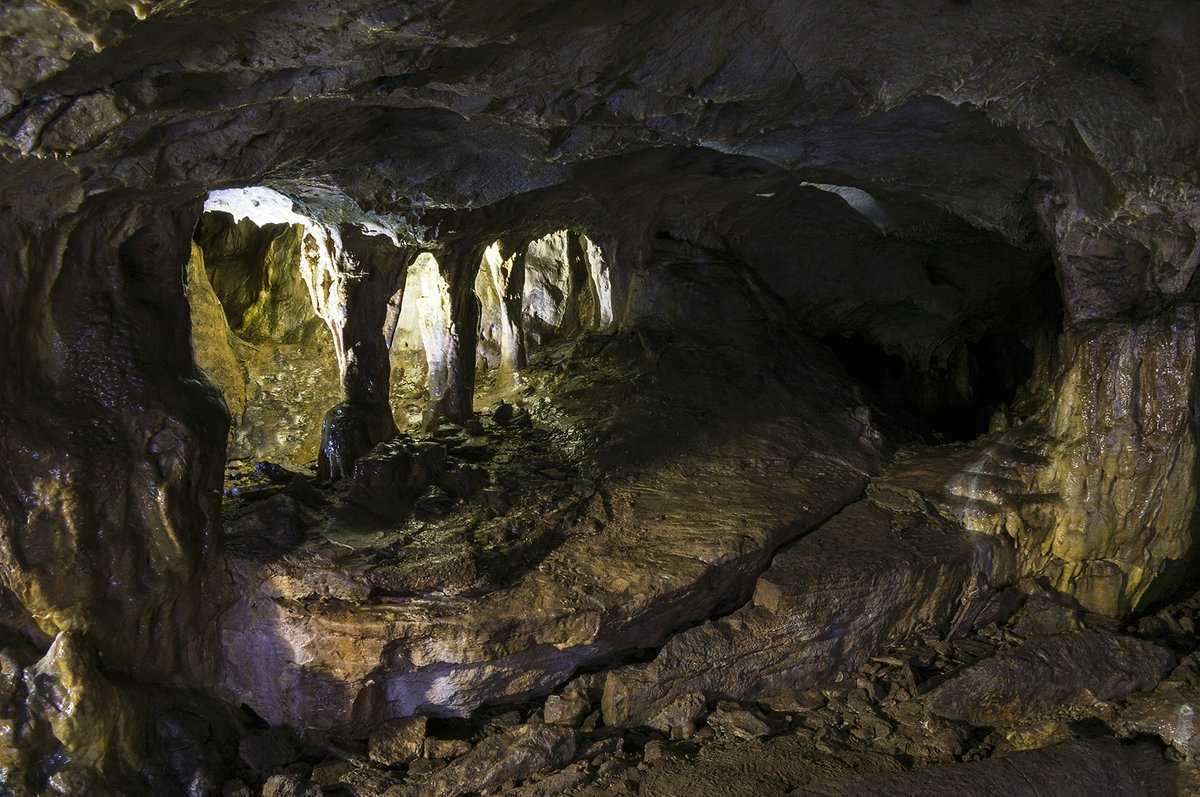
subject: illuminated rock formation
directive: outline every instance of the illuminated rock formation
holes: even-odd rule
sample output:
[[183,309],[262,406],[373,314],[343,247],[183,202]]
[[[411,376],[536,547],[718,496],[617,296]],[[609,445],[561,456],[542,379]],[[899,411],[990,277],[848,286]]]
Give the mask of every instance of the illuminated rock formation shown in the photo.
[[[863,793],[943,782],[1036,788],[1055,766],[1081,784],[1195,777],[1189,717],[1196,685],[1197,317],[1200,9],[1177,0],[1056,2],[623,3],[264,0],[13,0],[0,9],[0,789],[16,794],[421,793],[703,793],[734,777],[745,793]],[[1090,703],[1034,694],[1039,716],[946,717],[931,694],[1068,644],[1066,635],[1142,655],[1147,679]],[[388,740],[404,727],[405,756],[376,761]]]

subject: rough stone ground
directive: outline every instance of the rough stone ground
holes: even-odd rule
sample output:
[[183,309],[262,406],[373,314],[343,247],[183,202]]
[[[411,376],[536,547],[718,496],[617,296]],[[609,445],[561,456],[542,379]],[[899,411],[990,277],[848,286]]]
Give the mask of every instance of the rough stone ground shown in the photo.
[[[464,717],[389,724],[303,746],[277,729],[262,729],[242,744],[242,780],[225,784],[226,795],[292,794],[412,797],[431,795],[594,796],[968,794],[1063,795],[1200,793],[1200,728],[1194,715],[1200,698],[1200,592],[1127,624],[1089,612],[1031,577],[1002,588],[1005,562],[993,539],[963,534],[928,500],[958,467],[978,456],[971,446],[901,452],[891,470],[871,480],[864,497],[780,553],[760,575],[753,600],[735,611],[677,634],[650,659],[580,674],[549,696],[479,709]],[[737,658],[709,646],[710,673],[691,673],[676,686],[662,678],[688,639],[720,640],[719,629],[732,624],[756,654]],[[942,583],[958,583],[958,591],[940,599],[921,580],[877,580],[872,573],[932,566]],[[645,681],[637,712],[614,715],[607,701],[631,679]],[[498,450],[528,446],[538,426],[518,413]],[[905,622],[877,610],[881,593],[891,604],[919,594],[927,613],[909,612]],[[247,760],[256,740],[288,750],[264,768]],[[836,580],[839,556],[857,556],[858,591]],[[825,642],[790,636],[798,615],[827,630]],[[877,626],[904,638],[859,656]],[[808,545],[823,555],[820,569],[794,569]],[[843,591],[805,603],[806,592],[822,592],[821,572]],[[812,648],[824,651],[841,666],[824,671],[812,662]],[[789,664],[819,681],[779,677]],[[471,435],[444,427],[442,440],[469,440]],[[866,600],[857,617],[841,603],[848,599]],[[955,566],[952,539],[960,539],[964,566]],[[731,684],[749,691],[731,700]]]
[[269,721],[316,734],[358,732],[384,719],[411,714],[467,715],[483,704],[518,701],[549,692],[581,668],[597,667],[660,646],[670,633],[745,603],[773,552],[858,498],[870,475],[883,465],[881,438],[856,392],[815,344],[784,336],[767,342],[753,333],[720,341],[641,334],[587,338],[544,351],[511,404],[497,404],[461,426],[443,424],[426,437],[401,436],[360,461],[349,485],[318,487],[309,479],[265,464],[260,475],[230,481],[237,498],[226,507],[228,602],[221,621],[223,687],[236,704],[247,703]]
[[[1200,640],[1193,632],[1200,613],[1200,592],[1125,627],[1075,607],[1032,580],[991,594],[972,625],[955,636],[923,632],[880,652],[855,671],[793,695],[789,705],[699,701],[679,707],[668,725],[615,728],[604,725],[599,703],[603,673],[581,675],[554,696],[515,707],[486,709],[465,720],[428,720],[419,757],[385,766],[375,759],[387,726],[366,739],[336,741],[276,768],[293,791],[266,789],[263,794],[306,794],[306,782],[321,788],[310,793],[359,797],[468,794],[545,795],[802,795],[999,793],[1036,795],[1195,794],[1200,785],[1195,758],[1199,737],[1194,711],[1200,692]],[[1013,677],[998,676],[1012,660],[1046,661],[1048,648],[1062,654],[1041,671],[1023,664]],[[982,677],[1003,713],[972,717],[986,703],[971,682]],[[225,785],[226,795],[257,793],[239,781]]]

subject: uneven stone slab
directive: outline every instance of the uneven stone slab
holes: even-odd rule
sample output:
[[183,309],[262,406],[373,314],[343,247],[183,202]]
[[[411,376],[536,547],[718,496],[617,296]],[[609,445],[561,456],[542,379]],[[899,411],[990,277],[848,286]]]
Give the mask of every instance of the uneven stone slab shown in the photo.
[[1132,692],[1151,689],[1169,672],[1174,662],[1171,652],[1150,642],[1089,629],[1043,639],[1034,639],[974,665],[930,693],[927,704],[930,711],[943,717],[989,727],[1010,725],[1075,706],[1117,699]]
[[508,781],[519,780],[565,767],[575,756],[578,744],[578,734],[575,730],[555,725],[522,725],[502,735],[490,738],[428,780],[414,785],[394,787],[385,793],[385,797],[451,797],[495,789]]
[[1147,734],[1156,735],[1190,761],[1194,770],[1200,761],[1200,656],[1194,653],[1184,659],[1178,667],[1151,692],[1133,696],[1126,702],[1113,729],[1124,738]]
[[991,584],[1008,566],[1005,549],[993,538],[971,535],[918,505],[892,493],[892,509],[873,499],[857,502],[779,554],[757,582],[752,602],[727,616],[675,635],[652,662],[624,667],[610,672],[602,701],[606,724],[625,726],[643,724],[665,703],[684,693],[699,690],[712,699],[771,700],[832,679],[836,673],[857,666],[886,642],[899,639],[920,626],[945,626],[958,609],[966,591],[981,574]]
[[1111,739],[1073,742],[973,763],[954,764],[923,771],[874,773],[802,788],[790,793],[791,797],[877,797],[884,794],[894,797],[960,797],[964,795],[1004,795],[1008,797],[1137,797],[1178,794],[1176,766],[1163,760],[1161,753],[1152,745],[1123,746]]
[[[484,703],[511,701],[549,691],[583,667],[598,665],[628,652],[659,646],[672,632],[749,599],[756,578],[779,546],[814,527],[858,496],[881,460],[875,430],[819,353],[802,365],[775,365],[725,349],[697,346],[660,349],[641,371],[630,371],[629,355],[584,359],[572,369],[568,383],[545,392],[557,400],[535,409],[559,431],[552,443],[573,446],[602,462],[571,461],[583,473],[564,488],[563,504],[545,507],[520,533],[550,540],[519,560],[491,565],[488,544],[476,544],[462,560],[487,576],[475,588],[447,595],[428,588],[408,593],[381,589],[380,572],[406,549],[395,544],[399,531],[382,528],[372,535],[352,537],[330,528],[273,558],[231,554],[227,559],[230,601],[221,621],[221,689],[271,721],[311,732],[363,730],[384,719],[415,714],[465,715]],[[771,381],[748,395],[742,386],[762,381],[761,372],[786,373],[790,382]],[[426,529],[429,551],[452,550],[438,545],[436,522]],[[503,515],[465,528],[502,528]]]

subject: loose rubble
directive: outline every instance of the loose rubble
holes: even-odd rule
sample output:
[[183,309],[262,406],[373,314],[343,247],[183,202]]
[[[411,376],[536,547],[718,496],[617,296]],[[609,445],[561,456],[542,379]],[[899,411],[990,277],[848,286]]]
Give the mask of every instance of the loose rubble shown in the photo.
[[[806,688],[773,692],[767,701],[737,701],[690,691],[661,706],[643,723],[606,724],[600,709],[609,670],[583,674],[545,698],[506,708],[483,709],[464,719],[415,718],[381,723],[364,740],[336,749],[315,744],[297,761],[276,761],[277,773],[226,784],[226,795],[241,794],[251,783],[263,783],[261,794],[302,794],[311,782],[330,794],[358,797],[491,794],[519,797],[694,794],[851,796],[890,793],[905,795],[982,793],[997,789],[1017,795],[1185,793],[1200,786],[1200,729],[1193,716],[1200,707],[1200,639],[1193,633],[1200,616],[1200,593],[1122,627],[1109,618],[1088,612],[1034,578],[1014,586],[987,590],[975,599],[974,620],[936,630],[916,628],[904,640],[873,652],[858,667]],[[288,738],[271,731],[244,750],[287,750]]]

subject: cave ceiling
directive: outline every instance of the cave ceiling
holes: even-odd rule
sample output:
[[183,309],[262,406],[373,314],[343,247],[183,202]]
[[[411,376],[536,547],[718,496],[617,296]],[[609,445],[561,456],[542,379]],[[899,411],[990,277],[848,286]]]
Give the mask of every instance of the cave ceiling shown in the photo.
[[[640,177],[657,191],[669,186],[681,161],[645,155],[662,148],[712,150],[748,165],[723,169],[732,182],[749,170],[775,168],[803,181],[856,187],[903,205],[933,207],[1022,246],[1036,245],[1036,197],[1047,194],[1099,227],[1122,218],[1188,235],[1179,211],[1192,202],[1197,179],[1194,63],[1197,19],[1189,2],[1028,3],[946,2],[824,4],[765,2],[472,3],[220,2],[55,3],[22,1],[5,6],[0,98],[5,209],[35,224],[72,210],[94,195],[142,191],[183,200],[218,187],[263,183],[346,195],[366,211],[403,215],[414,222],[434,209],[484,208],[536,189],[574,185],[605,202]],[[619,158],[597,174],[586,166]]]

